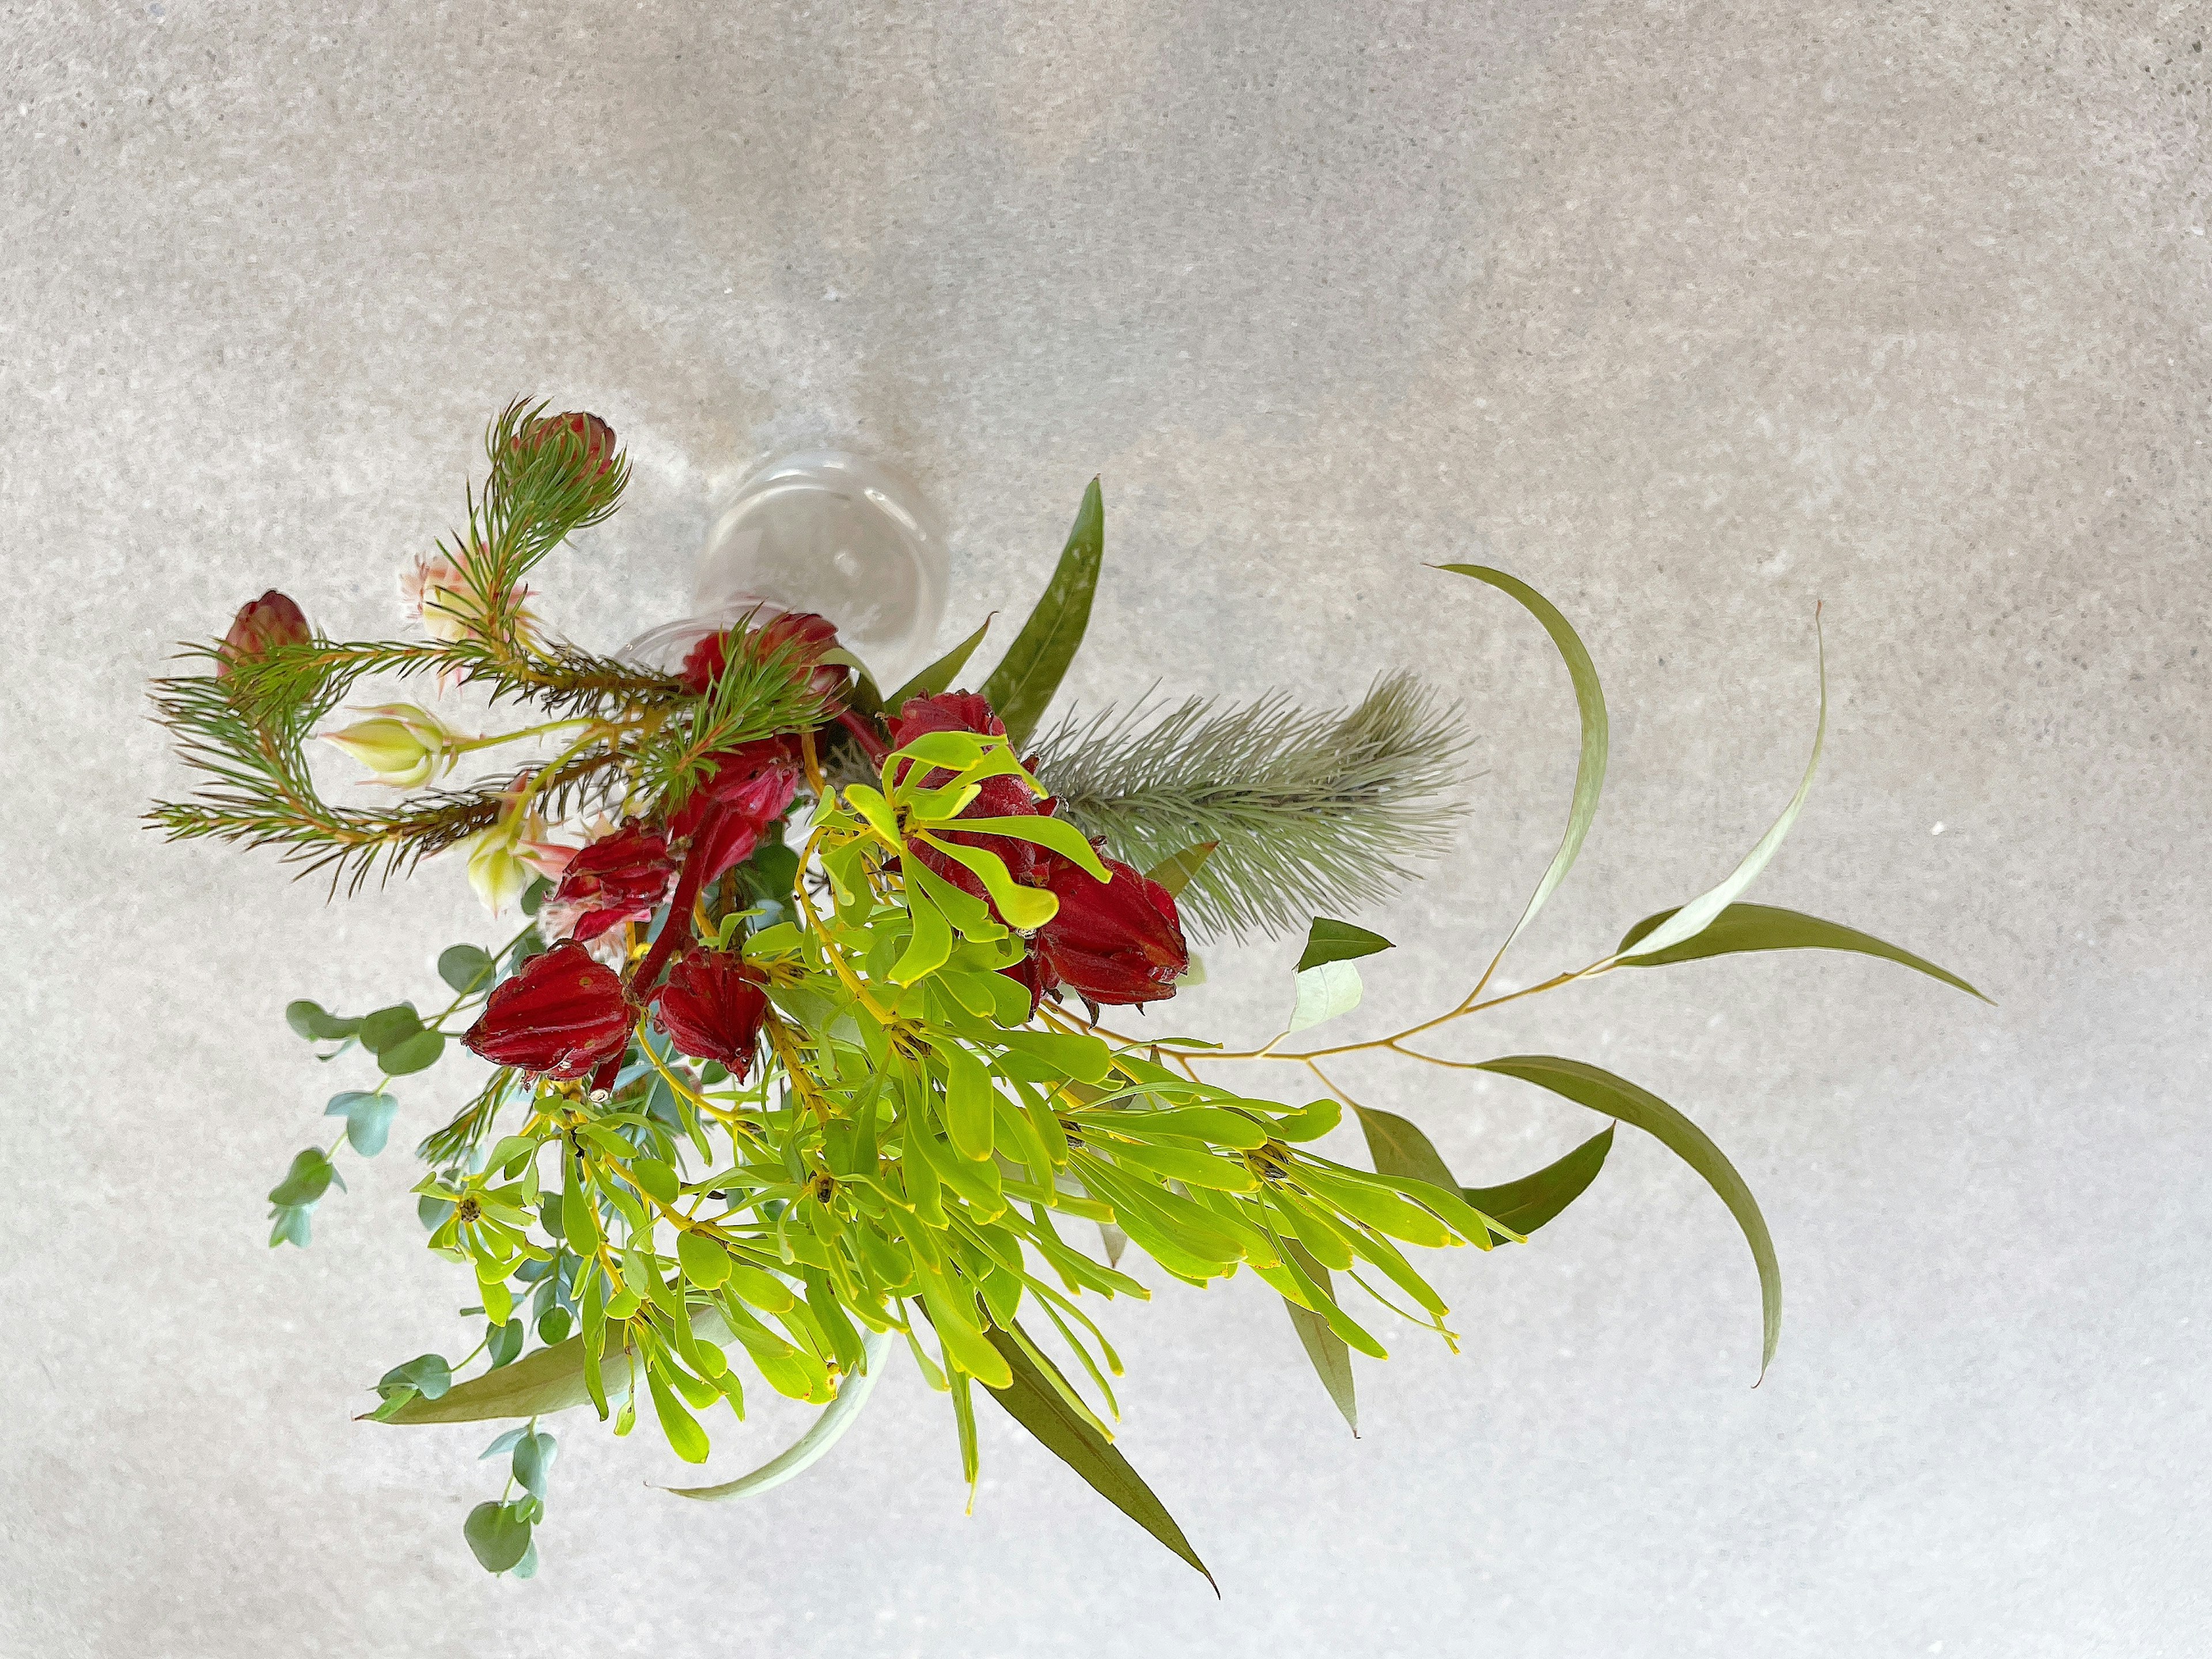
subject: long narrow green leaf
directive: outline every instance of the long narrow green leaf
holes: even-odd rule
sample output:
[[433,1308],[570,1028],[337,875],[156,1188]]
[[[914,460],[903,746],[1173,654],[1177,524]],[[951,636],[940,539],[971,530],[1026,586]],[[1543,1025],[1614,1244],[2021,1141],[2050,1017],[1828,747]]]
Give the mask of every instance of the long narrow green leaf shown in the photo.
[[[1588,1188],[1601,1169],[1611,1147],[1614,1132],[1610,1124],[1602,1132],[1547,1166],[1527,1176],[1496,1187],[1462,1188],[1463,1198],[1479,1212],[1525,1237],[1558,1216]],[[1492,1234],[1497,1243],[1508,1242],[1500,1236]]]
[[[589,1397],[584,1373],[584,1338],[576,1335],[457,1385],[435,1400],[418,1396],[383,1420],[403,1425],[447,1423],[550,1414],[586,1402]],[[623,1351],[617,1326],[610,1328],[603,1353],[611,1358]]]
[[1424,1132],[1404,1117],[1376,1109],[1355,1108],[1376,1172],[1424,1181],[1457,1192],[1461,1186]]
[[1694,937],[1653,954],[1626,954],[1678,913],[1663,910],[1637,923],[1624,937],[1618,950],[1622,966],[1651,967],[1731,953],[1796,948],[1815,948],[1858,952],[1903,964],[1989,1002],[1990,999],[1962,978],[1914,954],[1863,933],[1801,913],[1756,904],[1731,903]]
[[1018,747],[1028,739],[1049,704],[1080,644],[1086,628],[1103,555],[1103,499],[1098,479],[1094,478],[1087,488],[1055,572],[1046,591],[1001,661],[981,690]]
[[862,1334],[866,1369],[844,1377],[836,1396],[798,1440],[762,1466],[735,1480],[711,1486],[665,1489],[678,1496],[712,1503],[770,1491],[805,1471],[830,1449],[851,1425],[875,1386],[885,1363],[893,1334],[870,1330]]
[[1009,1333],[992,1328],[984,1334],[1006,1359],[1013,1376],[1006,1388],[990,1388],[993,1396],[1022,1427],[1067,1464],[1092,1487],[1202,1575],[1219,1592],[1213,1577],[1165,1507],[1118,1451],[1095,1427],[1077,1416],[1022,1346]]
[[1694,938],[1710,926],[1752,884],[1773,857],[1798,817],[1808,796],[1824,748],[1827,706],[1824,640],[1819,635],[1816,613],[1819,687],[1819,709],[1814,745],[1799,787],[1774,823],[1728,877],[1682,907],[1644,937],[1635,951],[1638,956],[1654,956]]
[[1747,1184],[1711,1139],[1674,1107],[1632,1083],[1587,1063],[1551,1056],[1513,1056],[1482,1063],[1479,1069],[1521,1079],[1650,1133],[1689,1164],[1718,1194],[1737,1220],[1753,1255],[1761,1286],[1763,1330],[1761,1376],[1772,1359],[1778,1342],[1782,1304],[1779,1267],[1767,1226]]
[[915,675],[907,684],[892,692],[884,705],[886,712],[894,717],[910,698],[934,696],[948,690],[986,635],[990,623],[988,617],[982,625],[950,652]]
[[1589,653],[1560,611],[1533,587],[1506,573],[1490,568],[1468,564],[1448,564],[1439,568],[1492,585],[1518,600],[1541,623],[1566,665],[1577,701],[1582,732],[1581,750],[1568,823],[1559,848],[1501,949],[1499,954],[1524,930],[1571,868],[1589,833],[1599,805],[1609,753],[1609,722],[1601,684]]
[[[1284,1307],[1316,1372],[1356,1438],[1358,1433],[1355,1382],[1348,1344],[1332,1328],[1324,1316],[1284,1297]],[[1323,1291],[1334,1296],[1329,1272],[1295,1240],[1285,1237],[1280,1242],[1285,1251]]]

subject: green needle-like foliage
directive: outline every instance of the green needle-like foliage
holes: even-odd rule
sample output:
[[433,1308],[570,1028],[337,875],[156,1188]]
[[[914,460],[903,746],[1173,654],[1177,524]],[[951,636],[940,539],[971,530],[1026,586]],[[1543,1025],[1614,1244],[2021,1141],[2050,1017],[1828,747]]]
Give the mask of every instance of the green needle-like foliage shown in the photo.
[[1461,808],[1450,797],[1467,744],[1455,709],[1407,672],[1384,676],[1352,710],[1304,711],[1279,692],[1240,707],[1195,697],[1163,713],[1145,706],[1065,720],[1041,742],[1036,771],[1059,799],[1062,813],[1104,842],[1112,854],[1142,869],[1199,842],[1218,845],[1178,901],[1188,922],[1204,936],[1302,929],[1310,918],[1379,899],[1413,875],[1409,862],[1442,852],[1459,821]]

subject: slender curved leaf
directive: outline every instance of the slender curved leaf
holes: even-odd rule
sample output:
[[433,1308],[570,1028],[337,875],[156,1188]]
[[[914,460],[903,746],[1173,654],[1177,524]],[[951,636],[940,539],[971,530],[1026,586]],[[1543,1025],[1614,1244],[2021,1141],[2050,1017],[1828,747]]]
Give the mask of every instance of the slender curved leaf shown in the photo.
[[948,690],[984,638],[991,622],[988,617],[983,624],[959,645],[913,677],[909,681],[891,694],[884,705],[884,711],[894,717],[910,698],[934,696]]
[[[1356,1438],[1358,1434],[1355,1383],[1348,1346],[1322,1316],[1285,1297],[1283,1305],[1315,1370]],[[1325,1293],[1334,1296],[1329,1272],[1295,1240],[1286,1237],[1280,1241],[1284,1249]]]
[[1178,896],[1218,848],[1218,842],[1208,841],[1189,846],[1162,860],[1145,873],[1147,878],[1164,888],[1170,895]]
[[1212,1575],[1162,1503],[1098,1429],[1076,1413],[1061,1394],[1068,1386],[1054,1367],[1050,1379],[1011,1334],[993,1327],[984,1334],[1006,1359],[1012,1376],[1007,1387],[989,1389],[994,1398],[1022,1426],[1103,1496],[1207,1579],[1219,1592]]
[[[586,1402],[590,1398],[584,1375],[584,1338],[578,1336],[525,1355],[515,1362],[450,1388],[437,1400],[417,1397],[385,1420],[404,1425],[470,1421],[550,1414]],[[623,1351],[618,1334],[611,1330],[602,1352],[610,1358]]]
[[1799,815],[1809,794],[1824,748],[1827,707],[1824,639],[1819,635],[1816,612],[1819,694],[1815,737],[1808,761],[1797,790],[1775,822],[1728,878],[1674,911],[1642,939],[1635,954],[1653,957],[1693,938],[1708,927],[1755,879],[1775,854]]
[[773,1489],[800,1474],[817,1461],[849,1428],[874,1388],[885,1363],[893,1334],[870,1330],[862,1334],[866,1369],[845,1376],[835,1397],[797,1441],[759,1468],[733,1480],[712,1486],[665,1489],[680,1497],[710,1502],[753,1495]]
[[1588,651],[1560,611],[1533,587],[1502,570],[1469,564],[1448,564],[1439,568],[1481,581],[1509,594],[1527,608],[1547,630],[1566,665],[1577,701],[1582,732],[1581,750],[1567,826],[1559,848],[1499,951],[1500,956],[1531,921],[1571,870],[1592,825],[1600,799],[1609,753],[1609,722],[1601,684]]
[[1295,969],[1301,973],[1330,963],[1353,960],[1393,948],[1393,942],[1378,934],[1343,921],[1327,918],[1315,918],[1311,923],[1308,941]]
[[[1555,1218],[1586,1189],[1601,1169],[1611,1147],[1614,1131],[1610,1124],[1602,1132],[1547,1166],[1527,1176],[1497,1187],[1462,1188],[1463,1197],[1476,1211],[1525,1237]],[[1501,1236],[1493,1234],[1494,1243],[1510,1242]]]
[[1049,704],[1083,639],[1103,559],[1103,499],[1097,478],[1088,485],[1055,572],[1046,591],[1005,656],[981,689],[1017,747],[1027,740]]
[[1779,1268],[1767,1226],[1747,1184],[1711,1139],[1673,1106],[1632,1083],[1585,1062],[1550,1056],[1512,1056],[1482,1063],[1479,1069],[1521,1079],[1650,1133],[1688,1163],[1719,1195],[1737,1220],[1753,1255],[1761,1285],[1763,1334],[1761,1376],[1772,1360],[1778,1341],[1782,1303]]
[[1674,910],[1662,911],[1638,922],[1624,936],[1618,951],[1623,966],[1651,967],[1725,954],[1784,949],[1814,948],[1858,952],[1903,964],[1983,1000],[1991,1000],[1967,981],[1918,956],[1856,930],[1800,913],[1773,907],[1739,902],[1729,905],[1694,937],[1652,954],[1626,954],[1678,913]]
[[1404,1117],[1376,1109],[1355,1108],[1371,1158],[1377,1173],[1424,1181],[1451,1191],[1460,1191],[1460,1184],[1424,1132]]

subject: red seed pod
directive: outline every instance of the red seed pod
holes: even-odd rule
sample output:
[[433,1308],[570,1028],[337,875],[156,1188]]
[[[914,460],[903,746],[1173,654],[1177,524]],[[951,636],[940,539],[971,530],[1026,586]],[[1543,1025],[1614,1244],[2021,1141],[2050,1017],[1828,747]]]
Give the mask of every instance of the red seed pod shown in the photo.
[[646,920],[666,896],[676,873],[665,835],[631,819],[612,834],[578,851],[565,866],[561,881],[549,902],[579,906],[579,917],[571,937],[583,945],[626,921]]
[[521,972],[492,991],[483,1013],[462,1038],[467,1048],[495,1064],[560,1079],[581,1078],[624,1052],[635,1016],[620,979],[574,942],[565,942],[530,961]]
[[1006,971],[1031,991],[1033,1010],[1042,995],[1065,987],[1092,1005],[1133,1005],[1171,998],[1180,978],[1189,970],[1189,957],[1172,894],[1129,866],[1110,859],[1102,860],[1112,879],[1102,883],[1071,860],[1048,853],[1046,884],[1060,899],[1060,909],[1029,940],[1029,958]]
[[697,1060],[718,1061],[741,1082],[749,1072],[768,1007],[762,971],[732,952],[695,948],[678,959],[653,997],[653,1021],[681,1053]]

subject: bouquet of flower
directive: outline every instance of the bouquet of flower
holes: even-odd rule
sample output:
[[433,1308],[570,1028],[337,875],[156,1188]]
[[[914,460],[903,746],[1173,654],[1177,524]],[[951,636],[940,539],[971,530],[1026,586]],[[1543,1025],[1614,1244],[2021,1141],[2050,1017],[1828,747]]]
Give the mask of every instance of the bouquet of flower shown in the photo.
[[[436,959],[452,1000],[427,1019],[409,1002],[343,1018],[302,1000],[286,1011],[301,1038],[368,1055],[377,1075],[331,1099],[337,1138],[301,1152],[271,1193],[271,1243],[305,1246],[343,1150],[374,1157],[388,1141],[403,1079],[429,1070],[456,1034],[489,1073],[422,1146],[418,1210],[429,1249],[471,1274],[480,1337],[462,1361],[428,1352],[386,1372],[368,1418],[394,1425],[506,1419],[507,1490],[468,1516],[465,1540],[488,1571],[531,1575],[556,1443],[544,1419],[586,1402],[621,1436],[646,1416],[685,1462],[704,1463],[720,1407],[741,1419],[750,1384],[820,1407],[803,1437],[747,1474],[678,1491],[708,1502],[763,1492],[807,1468],[834,1443],[899,1353],[949,1402],[970,1493],[977,1476],[976,1399],[984,1395],[1201,1573],[1200,1555],[1112,1442],[1118,1359],[1083,1299],[1149,1296],[1124,1250],[1199,1288],[1246,1269],[1276,1293],[1337,1408],[1356,1421],[1352,1354],[1386,1357],[1358,1315],[1362,1297],[1454,1340],[1425,1253],[1523,1244],[1600,1172],[1613,1126],[1547,1168],[1496,1187],[1464,1186],[1413,1122],[1352,1100],[1339,1063],[1370,1053],[1516,1078],[1656,1136],[1704,1176],[1740,1223],[1759,1270],[1769,1361],[1780,1315],[1779,1269],[1757,1204],[1719,1148],[1667,1102],[1591,1064],[1540,1054],[1465,1061],[1431,1052],[1444,1029],[1481,1011],[1607,973],[1733,952],[1810,946],[1879,955],[1972,992],[1956,975],[1860,932],[1741,899],[1799,815],[1819,760],[1826,695],[1805,778],[1767,836],[1709,892],[1639,922],[1601,960],[1511,992],[1489,990],[1501,960],[1573,865],[1596,811],[1608,752],[1606,706],[1588,652],[1559,610],[1509,574],[1471,564],[1441,569],[1516,599],[1559,648],[1577,696],[1583,744],[1565,836],[1517,922],[1458,1003],[1383,1036],[1327,1044],[1304,1035],[1359,1005],[1358,961],[1391,942],[1331,915],[1387,890],[1456,823],[1447,793],[1462,743],[1453,712],[1406,676],[1384,679],[1354,709],[1310,714],[1276,696],[1224,709],[1200,700],[1035,731],[1082,638],[1103,557],[1103,506],[1094,481],[1043,598],[979,690],[956,690],[983,631],[887,696],[822,617],[757,611],[701,636],[678,665],[594,655],[551,635],[527,606],[532,568],[617,507],[628,468],[604,422],[518,404],[489,428],[489,474],[460,532],[408,578],[423,638],[346,642],[322,636],[284,594],[267,592],[155,695],[202,787],[150,815],[167,835],[264,844],[349,888],[451,854],[489,910],[521,923],[496,947],[457,943]],[[1304,929],[1285,1030],[1258,1049],[1232,1050],[1176,1030],[1164,1008],[1196,974],[1192,938]],[[535,717],[511,732],[469,736],[417,702],[337,710],[372,674],[468,687]],[[404,796],[374,808],[331,805],[312,775],[316,738]],[[464,756],[515,743],[532,755],[463,788],[443,783]],[[1258,1060],[1310,1081],[1287,1102],[1243,1086]],[[1372,1169],[1322,1150],[1350,1110]],[[1151,1013],[1140,1035],[1103,1024],[1109,1008]]]

